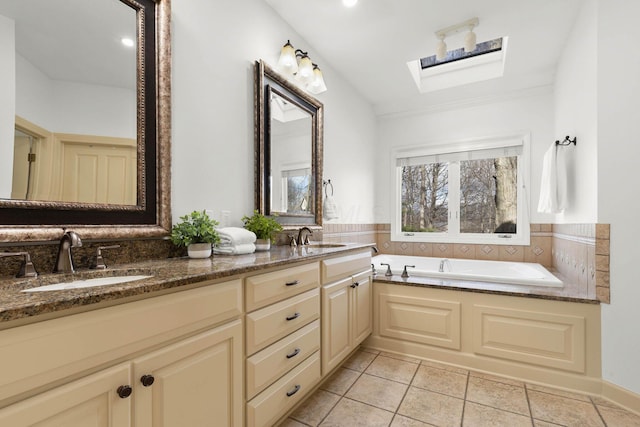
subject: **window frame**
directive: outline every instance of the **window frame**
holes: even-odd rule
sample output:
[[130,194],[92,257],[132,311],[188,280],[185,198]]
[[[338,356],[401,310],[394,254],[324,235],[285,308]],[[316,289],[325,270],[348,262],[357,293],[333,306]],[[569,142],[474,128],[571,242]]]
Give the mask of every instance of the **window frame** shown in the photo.
[[[444,143],[415,145],[399,147],[392,150],[391,161],[391,175],[392,179],[391,200],[391,240],[402,242],[451,243],[505,245],[530,245],[530,222],[529,213],[530,201],[528,187],[530,180],[530,134],[526,132],[496,135],[453,141]],[[517,230],[516,234],[508,233],[460,233],[459,180],[459,173],[452,173],[452,168],[449,164],[449,226],[447,232],[403,232],[401,223],[402,219],[402,166],[397,164],[404,159],[425,156],[433,156],[453,154],[461,154],[474,151],[505,148],[521,146],[522,153],[518,155],[517,192]],[[457,179],[457,183],[452,186],[452,179]]]

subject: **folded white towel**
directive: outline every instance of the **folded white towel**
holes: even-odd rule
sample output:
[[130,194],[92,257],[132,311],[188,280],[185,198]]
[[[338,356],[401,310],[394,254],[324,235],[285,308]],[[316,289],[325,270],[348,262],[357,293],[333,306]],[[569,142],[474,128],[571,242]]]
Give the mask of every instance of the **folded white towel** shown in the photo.
[[[543,160],[543,165],[541,179],[540,195],[537,212],[548,213],[560,213],[564,211],[567,201],[567,192],[566,188],[567,182],[567,178],[565,152],[566,147],[559,147],[554,142],[545,153]],[[558,150],[563,150],[559,153],[558,154]]]
[[254,243],[256,239],[256,235],[252,232],[243,228],[237,227],[223,227],[225,228],[216,229],[220,237],[221,243],[232,245],[238,245],[243,244]]
[[246,244],[232,245],[218,245],[213,248],[214,254],[229,255],[233,255],[250,254],[255,252],[255,245],[252,243],[244,243]]

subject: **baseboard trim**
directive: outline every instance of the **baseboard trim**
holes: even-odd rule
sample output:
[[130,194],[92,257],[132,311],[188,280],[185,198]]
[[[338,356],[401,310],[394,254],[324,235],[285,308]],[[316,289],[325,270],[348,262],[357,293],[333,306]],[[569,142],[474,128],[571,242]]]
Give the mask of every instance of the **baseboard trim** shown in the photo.
[[602,379],[602,391],[601,396],[606,399],[630,411],[640,415],[640,395],[617,385]]

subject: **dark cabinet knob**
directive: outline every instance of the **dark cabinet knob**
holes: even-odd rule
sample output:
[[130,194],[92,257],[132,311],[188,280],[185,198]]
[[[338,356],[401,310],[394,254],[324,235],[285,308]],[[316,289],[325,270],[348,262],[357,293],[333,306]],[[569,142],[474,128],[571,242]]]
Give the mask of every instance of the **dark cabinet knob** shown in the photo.
[[143,375],[140,379],[141,382],[144,387],[148,387],[152,385],[153,384],[155,379],[153,376],[154,375]]
[[127,398],[132,394],[132,390],[131,386],[127,385],[123,385],[119,387],[118,386],[117,393],[120,398]]

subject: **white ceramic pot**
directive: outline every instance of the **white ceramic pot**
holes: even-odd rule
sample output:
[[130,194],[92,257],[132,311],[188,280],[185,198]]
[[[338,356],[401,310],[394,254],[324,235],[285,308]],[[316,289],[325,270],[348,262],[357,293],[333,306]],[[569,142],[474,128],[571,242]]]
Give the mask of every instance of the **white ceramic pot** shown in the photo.
[[209,243],[195,243],[191,244],[187,247],[189,258],[207,258],[211,256],[212,250],[212,245]]
[[270,239],[257,239],[255,242],[256,251],[266,251],[270,250],[271,243]]

